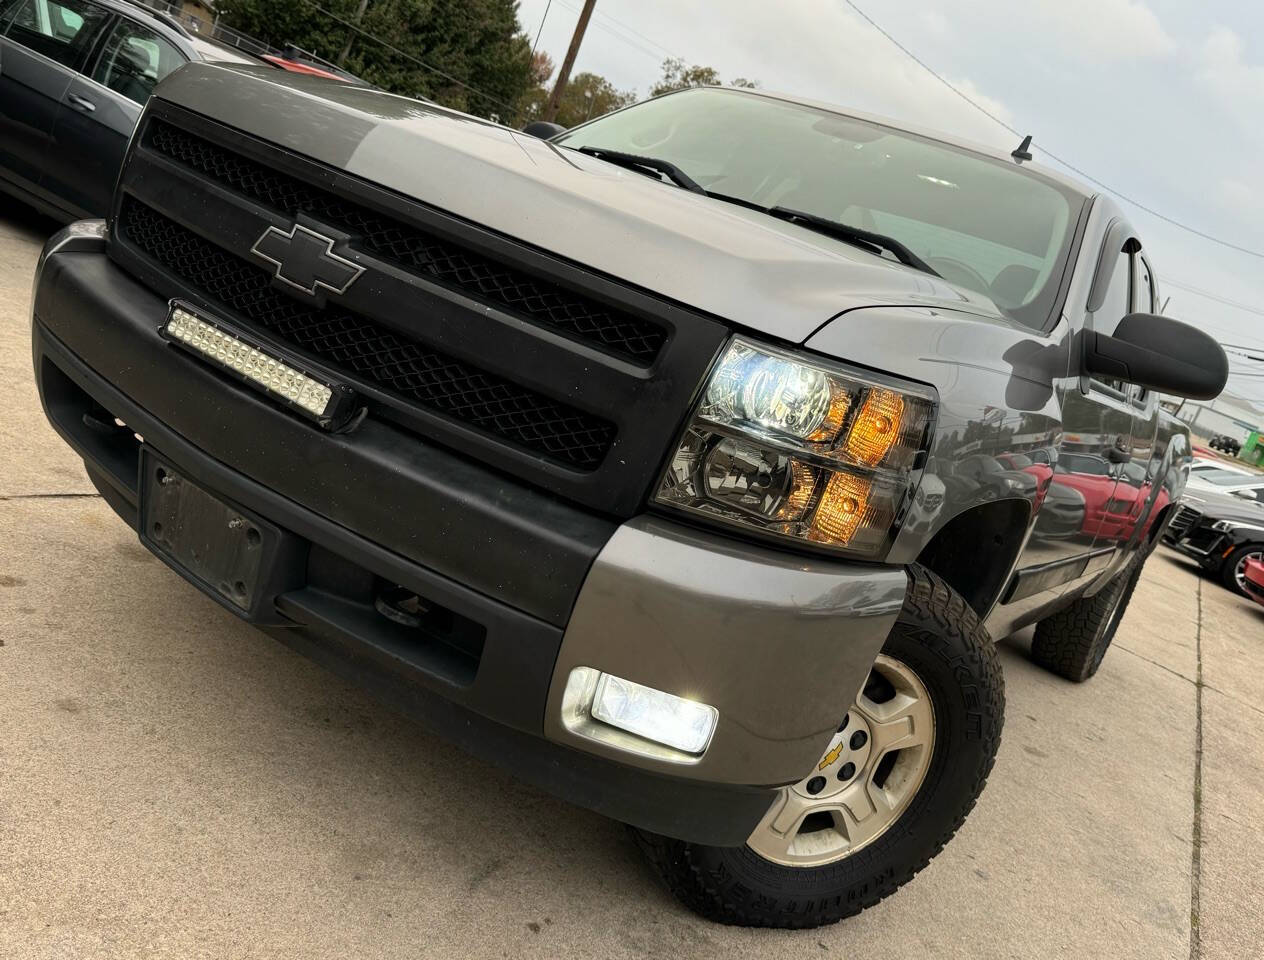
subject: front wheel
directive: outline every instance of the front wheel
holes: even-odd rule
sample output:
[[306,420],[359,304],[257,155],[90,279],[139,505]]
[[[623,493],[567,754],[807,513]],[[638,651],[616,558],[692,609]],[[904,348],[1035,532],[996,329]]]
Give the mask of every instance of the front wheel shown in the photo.
[[1223,585],[1227,588],[1241,595],[1246,596],[1246,567],[1249,559],[1264,560],[1264,545],[1258,544],[1249,544],[1238,549],[1225,560],[1220,571],[1220,578]]
[[674,894],[686,905],[708,919],[731,924],[804,929],[838,921],[880,901],[920,871],[958,829],[981,792],[999,746],[1004,704],[1003,681],[994,646],[974,612],[948,585],[924,569],[913,566],[904,607],[864,687],[841,716],[840,725],[819,763],[799,782],[783,789],[743,848],[717,848],[636,832],[641,845]]

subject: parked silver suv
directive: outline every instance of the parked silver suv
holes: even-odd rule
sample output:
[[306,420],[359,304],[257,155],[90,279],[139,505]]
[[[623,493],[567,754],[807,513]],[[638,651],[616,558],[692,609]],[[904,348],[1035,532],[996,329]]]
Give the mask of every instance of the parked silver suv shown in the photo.
[[[1095,673],[1184,480],[1188,436],[1158,409],[1158,391],[1208,398],[1224,387],[1226,357],[1208,336],[1154,313],[1157,289],[1142,242],[1111,200],[1014,155],[763,92],[699,88],[642,103],[546,141],[433,106],[370,91],[195,63],[160,83],[133,140],[108,222],[80,222],[50,241],[38,269],[32,332],[35,367],[46,412],[101,492],[153,552],[230,611],[378,692],[478,754],[576,802],[627,822],[675,894],[704,916],[731,923],[808,927],[852,914],[896,890],[941,849],[974,804],[997,753],[1005,697],[993,640],[1035,622],[1034,658],[1074,681]],[[1081,477],[1076,462],[1107,465]]]

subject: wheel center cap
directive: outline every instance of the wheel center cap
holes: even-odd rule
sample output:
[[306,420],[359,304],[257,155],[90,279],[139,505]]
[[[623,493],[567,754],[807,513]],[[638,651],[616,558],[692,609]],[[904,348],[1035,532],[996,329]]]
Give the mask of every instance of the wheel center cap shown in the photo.
[[822,800],[841,793],[858,780],[867,769],[872,753],[872,735],[868,725],[859,711],[853,709],[847,716],[841,730],[835,734],[820,761],[809,775],[791,788],[795,793],[808,800]]

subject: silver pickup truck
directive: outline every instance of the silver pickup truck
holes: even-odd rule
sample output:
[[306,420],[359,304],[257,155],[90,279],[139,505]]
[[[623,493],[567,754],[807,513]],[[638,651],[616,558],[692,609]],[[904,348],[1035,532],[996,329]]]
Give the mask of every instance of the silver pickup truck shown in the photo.
[[981,793],[999,744],[1005,694],[993,640],[1035,623],[1034,659],[1074,681],[1095,673],[1184,482],[1188,437],[1159,407],[1159,392],[1209,398],[1223,388],[1228,364],[1210,337],[1156,313],[1157,285],[1141,240],[1111,200],[1032,163],[1021,146],[1012,155],[825,106],[760,92],[705,88],[655,98],[545,140],[403,97],[260,70],[193,63],[160,84],[134,135],[107,221],[80,221],[50,240],[37,271],[32,323],[33,360],[46,413],[103,496],[154,553],[227,610],[362,684],[470,750],[563,797],[626,822],[676,895],[701,915],[725,922],[798,928],[831,922],[873,904],[911,878],[950,838]]

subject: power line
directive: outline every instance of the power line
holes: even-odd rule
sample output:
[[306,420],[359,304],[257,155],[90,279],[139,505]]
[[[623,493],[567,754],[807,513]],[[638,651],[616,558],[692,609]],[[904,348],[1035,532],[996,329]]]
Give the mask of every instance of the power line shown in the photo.
[[548,0],[540,22],[536,37],[532,47],[532,57],[534,57],[549,11],[551,8],[552,0]]
[[504,107],[512,113],[518,109],[514,106],[487,93],[467,83],[376,36],[363,29],[356,24],[341,18],[311,0],[302,0],[305,4],[334,21],[377,43],[396,54],[419,65],[425,69],[442,77],[450,82],[495,104]]
[[652,39],[625,22],[604,11],[597,11],[597,15],[599,19],[606,19],[621,27],[628,32],[640,38],[669,56],[678,59],[685,59]]
[[[675,57],[673,53],[627,25],[607,15],[598,9],[595,13],[595,25],[617,39],[658,62],[662,61],[662,55],[648,48],[607,23],[602,23],[603,19],[608,20],[629,32],[637,36],[663,51],[670,57]],[[575,13],[578,9],[564,0],[557,0],[560,5]]]
[[[1147,213],[1173,226],[1225,247],[1264,260],[1264,252],[1257,251],[1220,238],[1161,213],[1117,190],[1056,155],[1041,143],[1037,142],[1044,154],[1077,175]],[[993,113],[937,72],[873,20],[851,0],[843,0],[851,9],[901,51],[963,100],[1018,138],[1023,137],[1016,129]]]
[[1264,316],[1264,310],[1249,304],[1227,298],[1215,293],[1166,277],[1161,278],[1163,285],[1169,285],[1243,311],[1260,316]]

